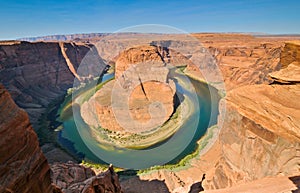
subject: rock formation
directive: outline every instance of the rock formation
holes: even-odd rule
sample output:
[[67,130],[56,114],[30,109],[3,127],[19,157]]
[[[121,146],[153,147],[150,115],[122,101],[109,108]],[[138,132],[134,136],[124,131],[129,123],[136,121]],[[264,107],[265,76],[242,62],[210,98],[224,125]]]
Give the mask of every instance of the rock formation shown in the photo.
[[250,182],[241,184],[228,188],[224,189],[212,190],[206,190],[200,193],[229,193],[227,192],[234,193],[242,193],[249,192],[262,193],[260,192],[267,193],[277,193],[282,192],[289,193],[295,193],[299,192],[299,176],[285,177],[287,176],[278,176],[274,177],[268,177]]
[[289,41],[285,43],[284,49],[281,56],[280,63],[282,66],[282,68],[286,68],[288,66],[292,63],[293,63],[298,66],[300,65],[300,42],[299,40],[295,40],[293,41]]
[[[221,127],[220,140],[222,147],[222,155],[213,172],[207,174],[206,188],[224,188],[238,183],[251,181],[270,176],[283,175],[287,176],[298,175],[300,162],[299,154],[300,140],[300,107],[298,102],[300,95],[300,85],[293,82],[290,85],[287,81],[286,85],[277,84],[269,85],[260,85],[246,86],[230,91],[220,105],[220,110],[226,101],[226,109],[221,110],[220,120],[224,120],[224,124],[218,126]],[[283,59],[293,62],[278,72],[272,73],[271,77],[277,75],[281,77],[287,77],[286,73],[291,74],[289,81],[298,76],[294,71],[289,73],[288,69],[293,69],[295,61],[287,58]],[[285,48],[281,57],[286,57],[291,50]],[[298,47],[289,45],[289,47]]]
[[283,83],[281,84],[299,83],[300,81],[300,41],[291,41],[287,43],[286,43],[284,47],[281,55],[280,62],[282,69],[278,71],[269,74],[270,77],[276,82]]
[[[285,43],[276,39],[271,39],[255,38],[252,36],[246,35],[224,34],[194,34],[194,36],[202,42],[204,47],[210,52],[222,73],[224,83],[225,81],[226,91],[246,85],[263,84],[269,84],[271,81],[268,76],[269,73],[280,69],[280,54]],[[201,77],[201,73],[199,72],[199,68],[192,65],[188,65],[187,72],[195,73],[196,76]],[[203,71],[211,66],[204,65],[200,67]],[[213,84],[215,77],[211,77]],[[217,82],[213,86],[218,86]]]
[[25,111],[21,109],[14,103],[6,89],[1,84],[0,87],[0,139],[0,192],[22,192],[26,193],[39,192],[51,192],[52,190],[50,175],[50,169],[46,159],[42,153],[41,149],[40,149],[37,137],[33,129],[30,124],[28,116]]
[[[97,127],[101,126],[112,131],[124,131],[124,129],[129,132],[137,133],[158,127],[169,119],[174,110],[174,96],[176,89],[174,82],[168,77],[169,71],[162,57],[159,52],[159,48],[155,46],[141,46],[128,49],[121,53],[116,62],[115,80],[108,83],[102,88],[87,102],[82,107],[81,114],[86,123],[92,126]],[[91,114],[91,109],[95,110]]]
[[274,176],[281,173],[284,175],[294,175],[298,173],[300,161],[299,157],[300,137],[300,121],[299,123],[300,108],[298,101],[300,94],[300,85],[258,85],[254,86],[246,86],[233,90],[226,95],[226,108],[221,115],[224,120],[224,124],[218,126],[222,128],[220,135],[220,139],[222,146],[222,156],[216,166],[212,174],[208,173],[207,178],[212,180],[206,180],[206,188],[224,188],[242,182],[252,181],[258,179],[268,176]]
[[83,167],[83,166],[70,162],[63,164],[54,164],[51,166],[52,174],[52,180],[54,184],[58,187],[64,192],[81,193],[108,193],[106,192],[113,193],[122,193],[118,178],[117,174],[113,170],[112,166],[106,171],[97,175],[96,176],[92,169]]

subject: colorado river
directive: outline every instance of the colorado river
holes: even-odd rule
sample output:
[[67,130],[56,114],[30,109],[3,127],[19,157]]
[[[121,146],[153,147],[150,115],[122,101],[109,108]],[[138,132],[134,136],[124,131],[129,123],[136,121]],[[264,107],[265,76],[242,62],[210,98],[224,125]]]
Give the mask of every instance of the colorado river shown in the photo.
[[[187,155],[196,150],[196,143],[205,133],[210,126],[215,125],[217,121],[219,96],[216,89],[204,83],[188,77],[180,73],[175,73],[175,79],[177,92],[183,96],[188,108],[189,116],[185,117],[177,132],[167,139],[155,145],[155,146],[140,150],[124,148],[120,148],[113,146],[108,146],[100,143],[94,139],[89,131],[89,126],[82,120],[78,106],[73,115],[69,116],[62,116],[63,128],[59,134],[59,143],[63,146],[79,156],[83,159],[96,163],[111,163],[117,166],[125,168],[133,168],[132,166],[139,169],[146,168],[156,165],[161,165],[167,163],[175,163],[179,161]],[[105,76],[102,81],[103,82],[108,80],[111,76]],[[60,112],[67,107],[63,105],[61,108]],[[63,104],[69,104],[66,100]],[[196,91],[196,95],[192,92]],[[188,88],[192,85],[193,88]]]

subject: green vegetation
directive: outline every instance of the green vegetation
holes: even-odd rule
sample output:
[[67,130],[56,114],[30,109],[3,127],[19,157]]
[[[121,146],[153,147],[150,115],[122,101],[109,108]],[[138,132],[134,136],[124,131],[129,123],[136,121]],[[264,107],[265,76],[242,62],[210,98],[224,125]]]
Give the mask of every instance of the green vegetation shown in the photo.
[[127,148],[136,149],[143,149],[153,145],[167,139],[167,138],[175,133],[179,127],[180,121],[179,123],[180,119],[179,115],[181,111],[181,108],[177,108],[175,112],[168,121],[167,121],[160,127],[148,132],[146,132],[139,134],[125,135],[105,129],[104,130],[106,135],[111,139],[114,144],[118,144]]
[[190,164],[191,160],[198,157],[201,152],[206,146],[213,137],[214,135],[215,130],[218,129],[217,125],[215,125],[207,129],[207,133],[197,142],[198,144],[196,151],[195,151],[191,154],[188,155],[182,159],[179,163],[175,164],[167,164],[160,166],[154,166],[146,169],[140,170],[136,173],[140,175],[141,175],[150,173],[154,171],[163,169],[172,170],[180,170],[190,166]]
[[[98,170],[104,171],[108,169],[108,165],[106,164],[102,164],[94,163],[88,160],[82,160],[81,164],[86,167],[92,168]],[[117,172],[124,171],[124,169],[123,168],[115,167],[114,165],[114,171]]]

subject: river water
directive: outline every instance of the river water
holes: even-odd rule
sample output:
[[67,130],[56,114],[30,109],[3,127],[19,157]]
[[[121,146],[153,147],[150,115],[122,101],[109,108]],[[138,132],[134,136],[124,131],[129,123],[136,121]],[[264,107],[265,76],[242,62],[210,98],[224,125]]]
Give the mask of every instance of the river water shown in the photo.
[[[206,132],[208,128],[217,123],[219,95],[217,90],[207,84],[188,77],[181,73],[177,73],[174,77],[178,94],[183,95],[185,100],[190,100],[189,107],[191,111],[191,115],[185,118],[177,132],[170,138],[150,148],[138,150],[132,149],[114,147],[101,144],[92,137],[90,131],[89,126],[85,124],[80,115],[79,107],[73,113],[71,116],[62,120],[63,124],[63,128],[59,134],[59,143],[82,159],[90,161],[94,163],[111,163],[116,166],[124,168],[137,169],[141,169],[148,168],[155,165],[160,165],[168,163],[174,164],[180,161],[181,159],[195,151],[197,147],[197,142]],[[105,75],[102,82],[106,81],[113,75]],[[66,102],[62,104],[68,104]],[[61,108],[65,108],[63,105]]]

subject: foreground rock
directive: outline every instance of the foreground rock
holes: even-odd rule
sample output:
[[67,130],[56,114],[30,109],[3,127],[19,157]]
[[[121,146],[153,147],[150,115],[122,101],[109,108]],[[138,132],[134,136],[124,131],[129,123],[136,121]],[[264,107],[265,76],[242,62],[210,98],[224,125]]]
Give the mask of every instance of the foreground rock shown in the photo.
[[54,164],[51,166],[52,174],[52,180],[54,184],[58,187],[64,192],[69,193],[122,193],[117,174],[113,170],[112,166],[106,171],[97,175],[95,175],[94,171],[89,168],[84,168],[86,167],[70,162],[63,164]]
[[230,188],[215,190],[207,190],[202,192],[205,193],[229,193],[227,192],[234,193],[262,193],[260,192],[267,193],[295,193],[299,192],[300,178],[299,176],[293,176],[289,177],[283,176],[278,176],[274,177],[268,177],[251,182],[243,184],[240,184],[236,186]]
[[52,192],[52,188],[50,176],[50,169],[46,159],[42,153],[41,149],[39,147],[38,139],[29,122],[28,116],[25,111],[18,108],[11,98],[9,93],[0,85],[0,156],[0,192],[16,192],[33,193],[46,192],[44,193]]

